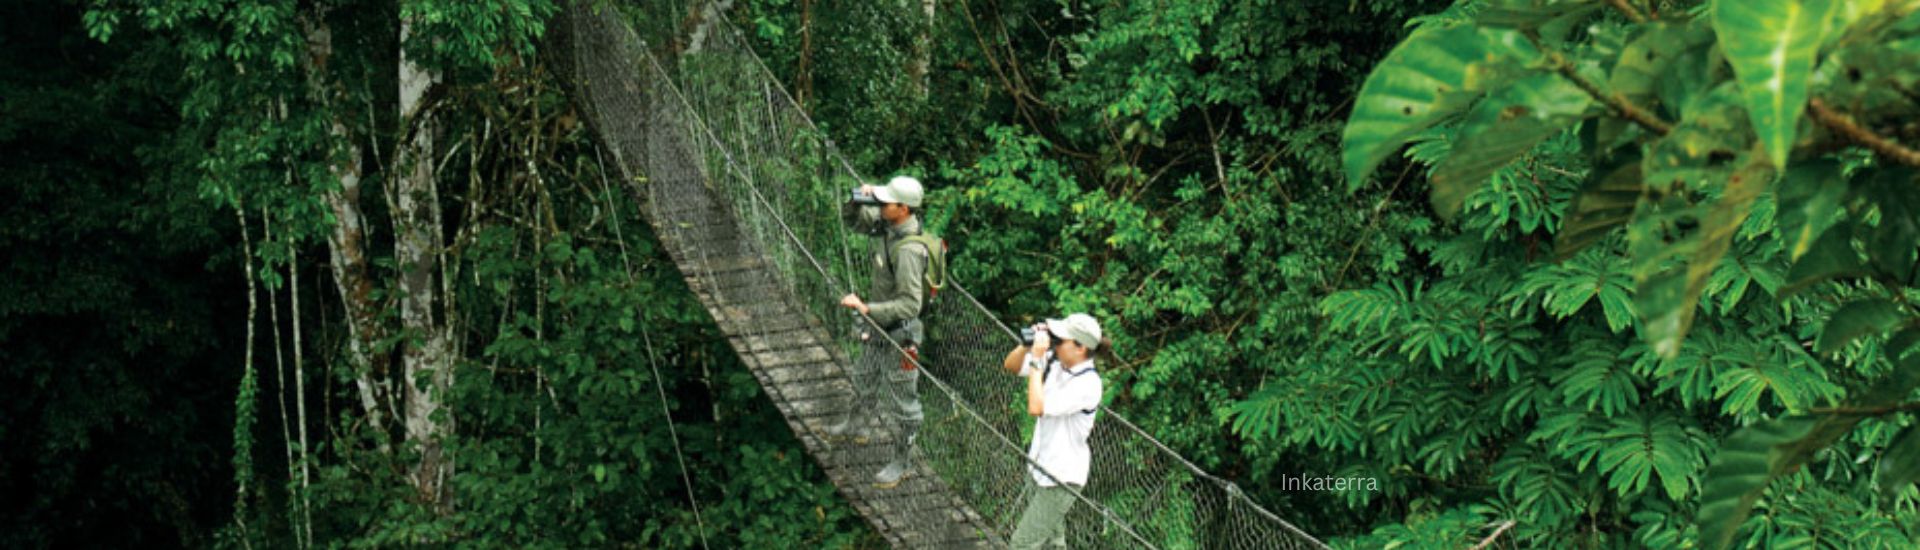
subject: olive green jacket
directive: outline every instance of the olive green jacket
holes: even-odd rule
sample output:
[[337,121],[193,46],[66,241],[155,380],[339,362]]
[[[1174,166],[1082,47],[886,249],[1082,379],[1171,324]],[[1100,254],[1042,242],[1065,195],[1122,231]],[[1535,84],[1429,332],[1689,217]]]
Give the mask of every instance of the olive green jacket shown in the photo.
[[[896,247],[896,243],[902,238],[921,233],[921,224],[916,215],[886,229],[882,235],[874,235],[867,258],[873,273],[868,293],[863,296],[869,308],[868,314],[874,321],[887,329],[891,337],[904,343],[924,341],[924,328],[918,318],[924,308],[926,297],[926,273],[931,252],[923,245],[912,243]],[[849,212],[845,221],[864,232],[878,222],[859,212]]]

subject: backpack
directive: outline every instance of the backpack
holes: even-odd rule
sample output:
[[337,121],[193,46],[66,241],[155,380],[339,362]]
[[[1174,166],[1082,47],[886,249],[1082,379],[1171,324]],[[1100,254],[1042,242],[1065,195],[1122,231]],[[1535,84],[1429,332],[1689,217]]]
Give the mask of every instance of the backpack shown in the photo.
[[893,254],[897,254],[901,247],[909,243],[919,243],[929,251],[929,264],[924,276],[928,291],[928,301],[934,300],[947,281],[947,265],[946,258],[947,246],[945,240],[923,232],[903,237],[894,243],[892,248],[889,252],[888,259],[890,263]]

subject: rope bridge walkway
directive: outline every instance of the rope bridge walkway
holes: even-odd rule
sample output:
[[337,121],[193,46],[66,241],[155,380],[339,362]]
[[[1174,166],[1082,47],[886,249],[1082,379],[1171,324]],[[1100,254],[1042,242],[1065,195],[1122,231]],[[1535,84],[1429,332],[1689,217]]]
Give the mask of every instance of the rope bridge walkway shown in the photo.
[[[863,445],[830,443],[819,434],[852,403],[853,384],[881,383],[849,376],[860,347],[854,333],[862,322],[838,305],[839,297],[862,289],[873,267],[863,260],[868,238],[843,228],[837,212],[847,190],[864,181],[798,107],[741,36],[708,2],[657,1],[623,9],[598,0],[577,0],[551,23],[557,70],[623,179],[686,280],[808,451],[851,505],[896,547],[1005,547],[1030,490],[1021,383],[998,368],[1018,337],[957,283],[927,304],[919,392],[925,418],[913,455],[913,474],[897,487],[876,490],[871,479],[892,454],[889,434]],[[1208,474],[1104,406],[1091,437],[1092,473],[1068,520],[1069,545],[1075,548],[1324,548],[1323,544],[1245,497],[1231,482]]]

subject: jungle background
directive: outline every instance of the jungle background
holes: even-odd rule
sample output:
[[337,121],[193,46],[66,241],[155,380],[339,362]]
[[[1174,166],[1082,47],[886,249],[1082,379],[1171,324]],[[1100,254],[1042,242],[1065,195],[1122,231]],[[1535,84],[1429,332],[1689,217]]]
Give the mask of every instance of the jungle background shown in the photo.
[[[552,1],[13,0],[0,23],[0,251],[0,383],[11,389],[0,418],[0,544],[10,547],[258,547],[448,545],[535,547],[877,547],[884,543],[839,499],[698,305],[625,194],[606,192],[601,157],[541,54]],[[1671,351],[1648,333],[1627,231],[1603,232],[1576,254],[1556,248],[1600,164],[1574,126],[1548,131],[1445,208],[1432,178],[1472,119],[1440,121],[1355,184],[1341,142],[1367,77],[1416,29],[1461,24],[1490,2],[1427,0],[921,0],[719,0],[707,6],[747,31],[805,108],[865,174],[915,174],[930,183],[927,220],[952,243],[954,276],[1014,322],[1070,310],[1097,314],[1117,344],[1118,364],[1102,365],[1111,405],[1206,469],[1232,479],[1281,516],[1338,547],[1469,547],[1511,520],[1497,545],[1672,548],[1698,543],[1702,495],[1717,448],[1743,427],[1846,402],[1891,370],[1875,330],[1837,346],[1813,345],[1850,298],[1911,288],[1913,241],[1900,276],[1798,283],[1790,211],[1770,191],[1754,201]],[[1920,535],[1920,490],[1877,483],[1881,459],[1911,417],[1888,409],[1808,451],[1807,465],[1768,481],[1739,533],[1744,544],[1911,547]],[[1626,10],[1594,9],[1568,41],[1594,56],[1616,53],[1641,22]],[[1279,479],[1304,476],[1374,477],[1378,491],[1286,492]],[[1711,2],[1616,2],[1681,21]],[[1907,211],[1885,206],[1849,215],[1884,227]],[[1873,152],[1837,146],[1822,153],[1859,168]],[[1911,12],[1887,2],[1888,28],[1912,30]],[[1523,11],[1602,2],[1493,2]]]

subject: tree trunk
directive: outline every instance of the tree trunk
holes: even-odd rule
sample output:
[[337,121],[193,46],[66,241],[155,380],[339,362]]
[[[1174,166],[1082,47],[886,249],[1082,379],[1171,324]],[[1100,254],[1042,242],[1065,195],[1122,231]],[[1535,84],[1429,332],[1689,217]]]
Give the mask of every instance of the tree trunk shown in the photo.
[[378,322],[378,306],[372,298],[373,289],[364,248],[365,227],[359,203],[362,176],[361,149],[335,107],[334,96],[327,74],[327,64],[332,54],[330,29],[324,24],[324,14],[317,14],[305,22],[308,49],[307,68],[310,93],[314,102],[331,112],[329,131],[332,144],[338,148],[329,164],[329,171],[339,185],[326,191],[324,198],[334,219],[332,231],[328,235],[331,271],[344,308],[348,335],[348,361],[353,370],[359,399],[380,451],[390,453],[390,440],[385,413],[389,410],[388,361],[384,354],[373,353],[375,345],[387,333]]
[[800,29],[801,43],[796,66],[794,89],[795,101],[803,114],[810,114],[809,106],[812,96],[812,71],[811,62],[813,49],[812,44],[814,17],[814,0],[801,0],[801,16]]
[[[438,74],[416,63],[402,50],[399,62],[399,92],[402,135],[395,173],[395,250],[400,270],[399,285],[402,323],[406,336],[403,379],[406,398],[405,423],[407,440],[420,451],[420,461],[411,474],[419,497],[444,512],[448,503],[445,482],[451,473],[442,445],[453,421],[441,402],[453,380],[453,363],[446,334],[436,318],[436,281],[442,238],[433,155],[436,126],[432,109],[425,100],[428,91],[439,82]],[[412,22],[401,22],[401,43],[408,41]]]
[[733,0],[713,0],[702,4],[698,13],[692,15],[692,29],[688,35],[688,46],[684,53],[690,54],[702,51],[707,41],[717,29],[722,19],[733,4]]
[[932,53],[931,34],[935,21],[937,0],[920,0],[922,11],[925,19],[916,36],[916,40],[912,47],[912,55],[907,71],[916,96],[924,102],[929,96],[931,57]]

